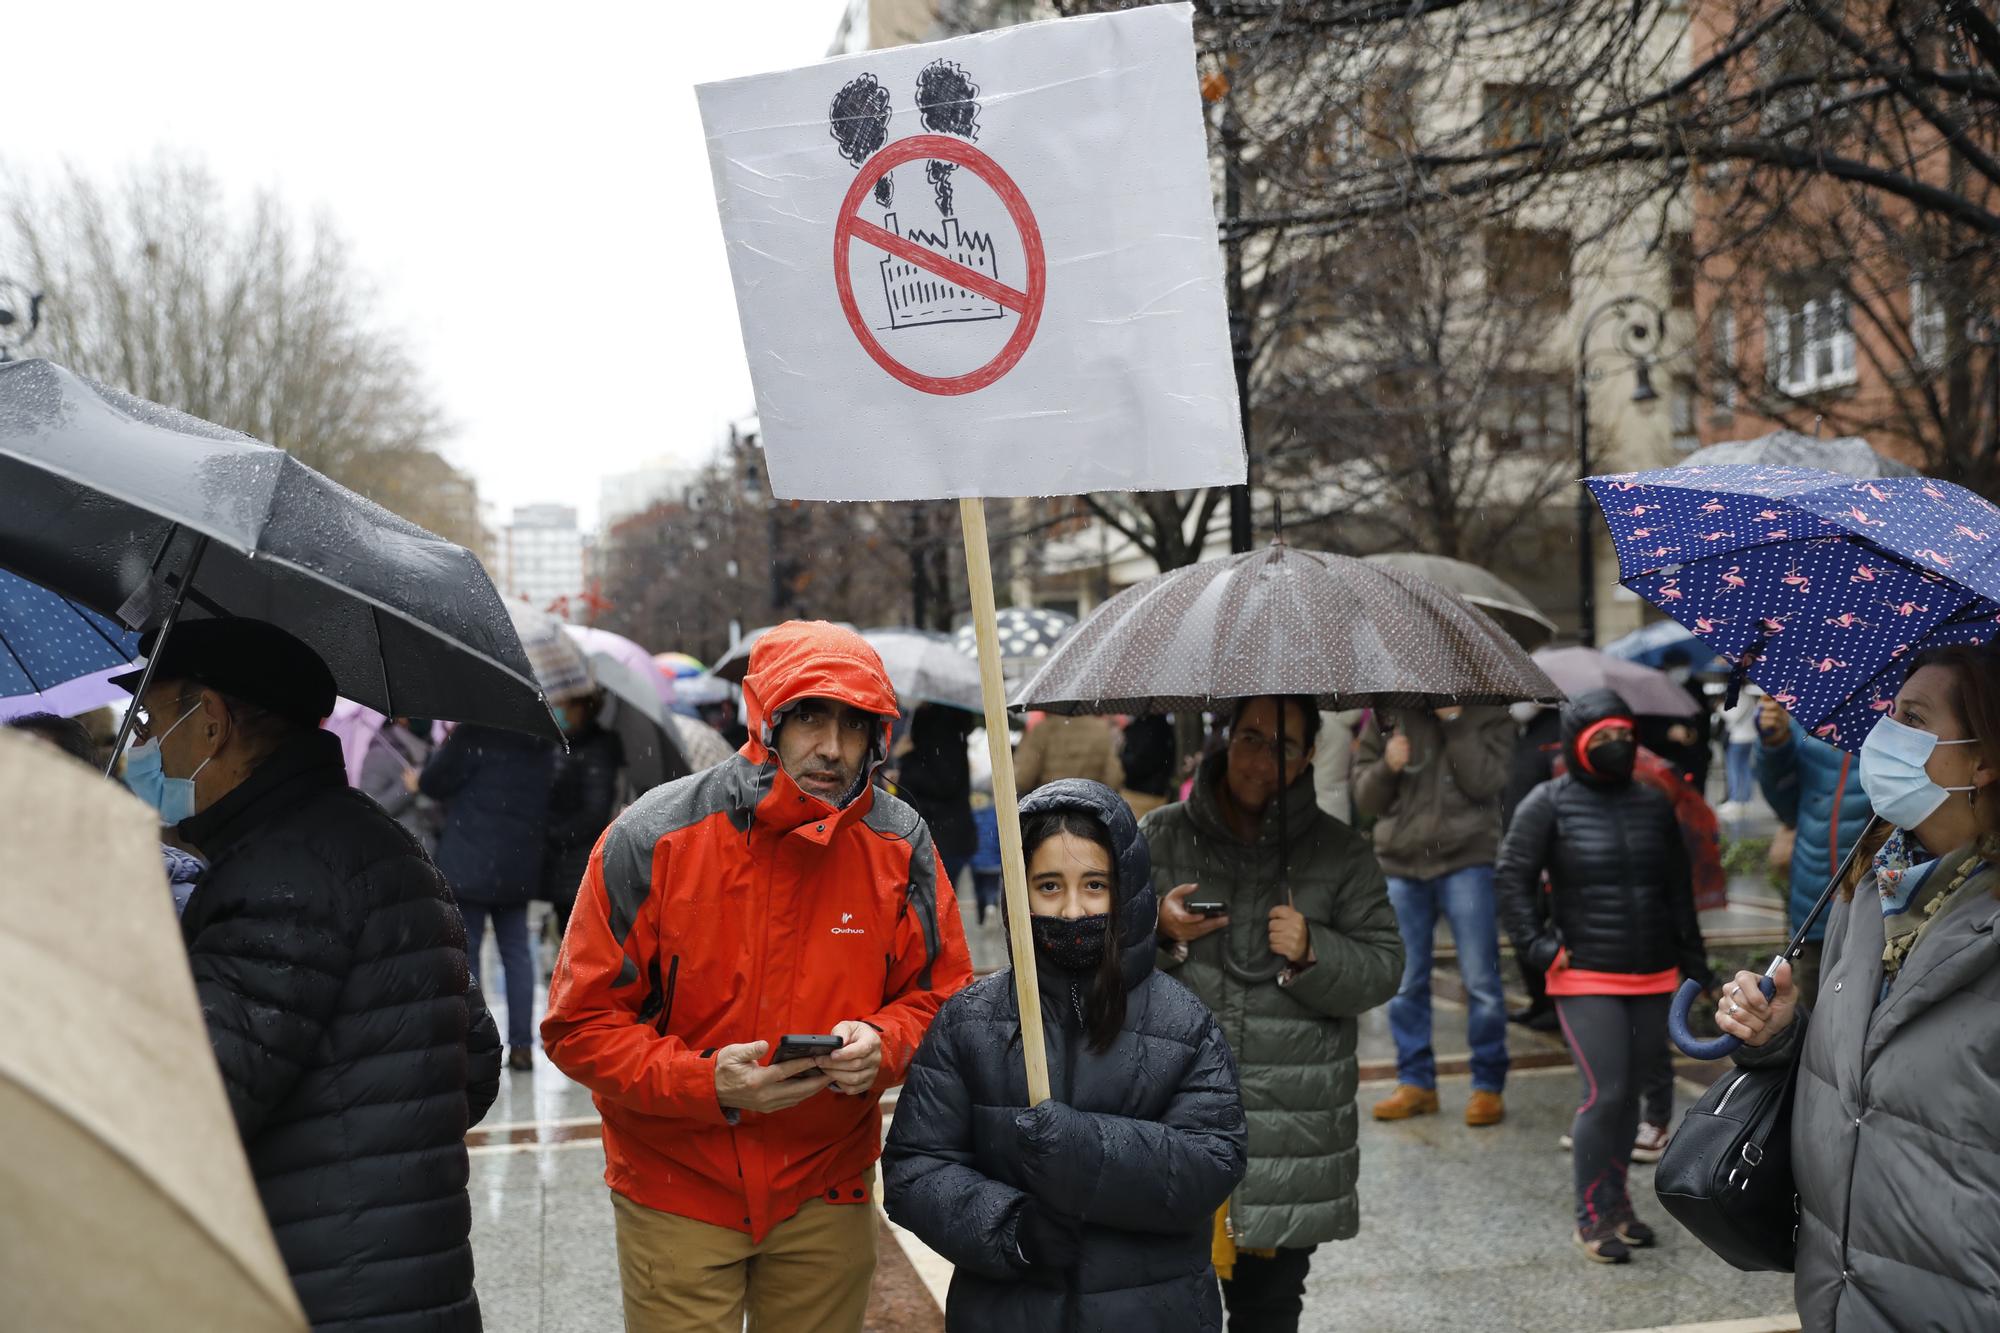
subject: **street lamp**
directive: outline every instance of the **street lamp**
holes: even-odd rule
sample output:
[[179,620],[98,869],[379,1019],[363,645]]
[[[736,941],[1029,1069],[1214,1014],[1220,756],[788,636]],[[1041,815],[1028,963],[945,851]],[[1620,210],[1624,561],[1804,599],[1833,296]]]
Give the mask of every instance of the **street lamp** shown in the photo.
[[14,280],[0,277],[0,363],[12,360],[15,347],[31,338],[38,329],[43,295]]
[[[1591,474],[1589,385],[1605,375],[1604,365],[1591,366],[1589,344],[1599,325],[1609,319],[1619,323],[1615,352],[1633,365],[1635,383],[1630,402],[1642,405],[1657,400],[1650,373],[1665,336],[1665,312],[1656,302],[1636,294],[1627,294],[1604,301],[1584,321],[1578,334],[1575,391],[1576,438],[1579,475],[1585,478]],[[1576,505],[1578,556],[1580,640],[1585,647],[1595,647],[1595,588],[1593,506],[1588,488],[1579,484]]]

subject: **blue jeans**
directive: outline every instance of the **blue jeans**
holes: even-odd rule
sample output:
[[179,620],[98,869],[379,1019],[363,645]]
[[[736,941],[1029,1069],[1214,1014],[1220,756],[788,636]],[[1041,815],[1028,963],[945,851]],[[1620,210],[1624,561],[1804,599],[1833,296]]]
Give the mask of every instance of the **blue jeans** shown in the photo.
[[1476,1090],[1501,1092],[1509,1066],[1506,1038],[1507,1019],[1499,970],[1497,922],[1492,866],[1479,864],[1427,881],[1390,876],[1387,886],[1407,955],[1401,986],[1388,1005],[1389,1024],[1398,1051],[1398,1082],[1430,1090],[1436,1086],[1436,1064],[1432,1044],[1432,999],[1430,986],[1436,920],[1441,914],[1450,925],[1469,1006],[1468,1029],[1472,1083]]
[[1733,803],[1749,802],[1755,789],[1755,755],[1757,742],[1729,742],[1726,751],[1726,769],[1727,773],[1726,800]]
[[481,974],[481,957],[486,921],[492,921],[501,959],[504,978],[508,1046],[530,1049],[533,1043],[533,993],[537,978],[527,930],[527,904],[497,907],[462,901],[460,907],[466,930],[468,960],[472,972],[486,994],[493,994]]

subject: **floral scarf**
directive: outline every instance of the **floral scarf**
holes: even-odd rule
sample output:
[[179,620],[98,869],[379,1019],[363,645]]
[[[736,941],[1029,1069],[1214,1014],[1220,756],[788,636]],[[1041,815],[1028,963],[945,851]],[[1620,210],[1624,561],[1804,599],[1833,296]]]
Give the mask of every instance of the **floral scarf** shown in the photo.
[[1936,858],[1906,830],[1897,829],[1884,843],[1873,859],[1872,872],[1881,901],[1882,914],[1886,918],[1903,915],[1908,911],[1913,897],[1936,865]]

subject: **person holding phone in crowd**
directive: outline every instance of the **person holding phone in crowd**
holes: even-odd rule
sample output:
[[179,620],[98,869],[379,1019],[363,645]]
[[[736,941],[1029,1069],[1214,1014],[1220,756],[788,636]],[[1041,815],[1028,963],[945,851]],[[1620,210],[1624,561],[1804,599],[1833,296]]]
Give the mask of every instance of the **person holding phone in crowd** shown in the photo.
[[[972,979],[959,910],[928,829],[911,809],[873,783],[887,755],[896,698],[877,653],[857,633],[822,622],[788,622],[758,639],[744,684],[752,738],[726,762],[651,791],[619,816],[592,853],[556,966],[541,1034],[550,1061],[591,1090],[602,1118],[627,1329],[634,1333],[756,1329],[769,1333],[861,1329],[875,1262],[874,1166],[881,1146],[880,1094],[901,1081],[941,1003]],[[767,1062],[786,1035],[839,1039],[831,1053]]]
[[1236,1256],[1223,1293],[1232,1329],[1268,1333],[1297,1328],[1312,1254],[1317,1245],[1358,1234],[1357,1017],[1392,996],[1404,964],[1402,945],[1379,864],[1366,839],[1319,809],[1311,773],[1321,716],[1310,696],[1264,696],[1237,702],[1225,745],[1200,763],[1190,800],[1154,811],[1142,821],[1159,898],[1160,966],[1195,992],[1217,1016],[1240,1062],[1250,1135],[1247,1177],[1230,1200],[1225,1231]]
[[1212,1218],[1244,1173],[1246,1128],[1231,1051],[1213,1015],[1192,993],[1155,969],[1155,908],[1148,849],[1119,793],[1099,783],[1069,778],[1043,785],[1021,803],[1022,836],[1052,1098],[1030,1108],[1012,970],[986,978],[945,1002],[911,1068],[884,1154],[886,1205],[892,1217],[956,1265],[945,1316],[952,1330],[1220,1330],[1222,1313],[1211,1256]]

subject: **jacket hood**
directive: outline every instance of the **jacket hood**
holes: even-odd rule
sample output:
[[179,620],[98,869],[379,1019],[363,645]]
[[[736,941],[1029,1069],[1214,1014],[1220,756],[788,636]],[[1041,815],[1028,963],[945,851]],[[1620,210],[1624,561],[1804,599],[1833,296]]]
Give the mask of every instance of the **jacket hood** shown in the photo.
[[1576,697],[1563,707],[1561,717],[1561,735],[1562,753],[1572,776],[1592,785],[1607,785],[1592,776],[1587,765],[1582,762],[1580,743],[1587,739],[1586,734],[1602,722],[1619,718],[1636,724],[1635,713],[1621,696],[1611,689],[1600,689],[1587,692]]
[[888,755],[892,722],[900,715],[896,695],[877,652],[860,634],[824,621],[790,621],[769,630],[754,645],[743,687],[748,717],[749,738],[742,751],[753,763],[775,762],[774,735],[784,711],[806,698],[822,698],[844,703],[880,717],[881,724],[865,769],[864,781],[870,781]]
[[1038,787],[1020,802],[1019,812],[1023,820],[1035,815],[1057,813],[1077,813],[1096,820],[1107,828],[1116,855],[1116,918],[1122,975],[1128,990],[1141,983],[1154,968],[1157,905],[1151,881],[1151,860],[1149,848],[1128,805],[1114,790],[1098,782],[1081,779],[1061,779]]

